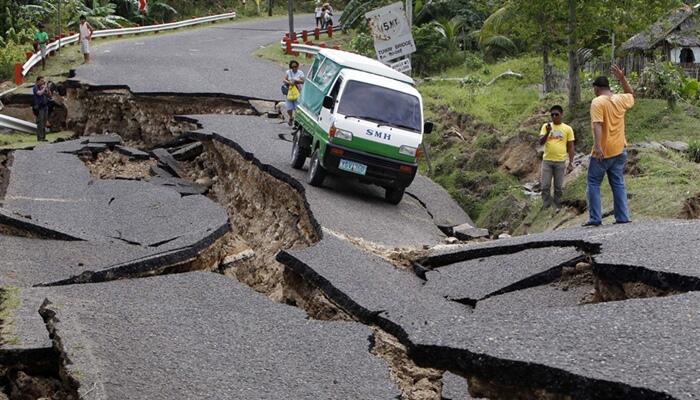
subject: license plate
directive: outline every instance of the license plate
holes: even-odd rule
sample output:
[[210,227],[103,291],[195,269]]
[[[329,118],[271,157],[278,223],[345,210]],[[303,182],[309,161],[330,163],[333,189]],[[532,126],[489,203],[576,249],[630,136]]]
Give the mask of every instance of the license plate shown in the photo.
[[339,169],[361,175],[366,175],[367,166],[363,164],[343,159],[340,159],[339,165]]

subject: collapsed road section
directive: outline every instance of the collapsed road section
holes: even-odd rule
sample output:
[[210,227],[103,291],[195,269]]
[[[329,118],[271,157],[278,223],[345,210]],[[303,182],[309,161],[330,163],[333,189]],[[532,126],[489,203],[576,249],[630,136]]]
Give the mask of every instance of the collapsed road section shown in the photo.
[[[187,398],[401,398],[411,400],[482,397],[497,399],[606,398],[652,399],[687,398],[700,392],[697,381],[687,371],[697,371],[698,349],[692,334],[698,331],[698,223],[675,221],[556,232],[438,250],[431,248],[458,226],[471,222],[446,194],[426,178],[417,179],[399,207],[386,205],[372,187],[331,179],[323,189],[305,186],[303,173],[288,167],[289,131],[273,120],[256,116],[198,115],[179,120],[180,128],[199,126],[188,138],[156,135],[163,147],[136,149],[144,138],[97,135],[12,153],[6,163],[9,174],[2,203],[0,244],[7,255],[0,262],[3,291],[2,338],[3,392],[10,394],[24,375],[44,377],[58,398]],[[676,334],[667,335],[667,326],[673,326]],[[676,245],[689,250],[677,255]],[[275,303],[243,285],[265,294]]]
[[[700,386],[695,377],[683,371],[697,371],[699,348],[692,338],[700,327],[698,271],[693,261],[699,257],[700,226],[698,222],[669,221],[664,223],[636,224],[622,228],[618,226],[593,231],[580,229],[494,242],[441,253],[420,261],[427,270],[424,280],[334,238],[328,238],[308,249],[280,253],[278,259],[324,293],[337,306],[364,323],[378,326],[399,339],[409,350],[409,355],[420,366],[448,370],[467,378],[469,391],[475,396],[490,398],[681,399],[700,394]],[[594,278],[580,280],[584,292],[560,284],[578,272],[584,274],[592,272]],[[597,254],[587,254],[571,245],[577,242],[587,248],[598,248]],[[680,243],[688,251],[678,257],[676,246]],[[620,287],[615,296],[609,297],[610,287]],[[593,301],[582,294],[591,290]],[[668,326],[674,326],[674,334],[668,335]],[[671,241],[660,245],[661,236]]]

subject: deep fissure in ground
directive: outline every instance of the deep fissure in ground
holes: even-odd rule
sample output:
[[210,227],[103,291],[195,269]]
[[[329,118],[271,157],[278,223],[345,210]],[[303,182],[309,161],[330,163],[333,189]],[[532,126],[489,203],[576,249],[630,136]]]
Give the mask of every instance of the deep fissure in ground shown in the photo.
[[[303,193],[290,177],[288,182],[266,171],[264,166],[244,157],[234,147],[212,140],[204,143],[204,152],[184,165],[191,181],[208,178],[209,196],[227,210],[233,229],[193,261],[153,271],[149,275],[200,270],[217,271],[248,285],[276,301],[300,307],[312,318],[323,320],[357,320],[320,290],[276,261],[275,257],[280,250],[304,248],[319,241],[323,233],[310,211]],[[249,106],[239,99],[208,98],[203,102],[185,96],[135,96],[126,90],[95,91],[82,87],[70,91],[69,100],[76,103],[75,114],[68,116],[68,121],[79,134],[117,132],[130,144],[145,148],[156,147],[196,128],[195,124],[173,120],[174,114],[220,113],[253,114]],[[411,359],[409,346],[375,325],[371,351],[386,360],[405,399],[440,399],[442,370],[428,366],[420,367]],[[673,294],[678,293],[637,282],[612,282],[599,279],[590,263],[563,268],[560,280],[550,283],[565,288],[574,285],[593,285],[596,290],[584,303]],[[566,394],[554,394],[542,389],[504,385],[485,376],[474,375],[455,369],[455,373],[467,377],[471,394],[496,398],[567,398]],[[96,178],[144,179],[154,161],[134,161],[115,153],[103,153],[87,162]],[[406,268],[414,261],[425,256],[424,252],[382,254],[385,249],[357,238],[340,237],[356,246],[383,257],[398,266]],[[19,377],[21,371],[4,366],[4,377]],[[493,254],[509,254],[508,250],[500,249]],[[52,377],[60,376],[58,369],[53,369]]]

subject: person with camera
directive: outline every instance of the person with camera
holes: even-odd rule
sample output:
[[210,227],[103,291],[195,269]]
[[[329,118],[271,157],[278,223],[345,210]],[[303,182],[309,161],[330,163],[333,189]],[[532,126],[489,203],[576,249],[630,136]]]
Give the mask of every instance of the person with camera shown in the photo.
[[35,84],[33,88],[33,111],[36,117],[37,133],[37,141],[46,141],[45,134],[46,136],[46,124],[49,112],[49,104],[51,93],[50,88],[43,76],[38,76]]
[[[550,208],[553,204],[558,211],[561,207],[561,200],[563,192],[563,188],[564,176],[573,170],[573,163],[575,154],[574,141],[575,139],[573,129],[568,125],[562,122],[563,108],[558,105],[554,105],[549,109],[552,121],[544,124],[541,129],[539,143],[544,146],[544,152],[541,171],[541,191],[543,203],[542,209]],[[553,199],[551,191],[552,181],[554,182],[554,194]],[[569,162],[566,166],[567,155]]]

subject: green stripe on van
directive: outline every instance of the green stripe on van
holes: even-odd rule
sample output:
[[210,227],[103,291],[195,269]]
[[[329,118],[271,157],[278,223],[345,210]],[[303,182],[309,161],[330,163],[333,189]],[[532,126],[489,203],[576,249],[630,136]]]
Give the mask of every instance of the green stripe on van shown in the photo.
[[[391,145],[376,142],[354,136],[351,142],[344,139],[334,138],[332,143],[346,148],[380,156],[398,161],[415,164],[415,157],[398,153],[399,148]],[[295,112],[295,120],[302,125],[306,131],[325,143],[328,139],[327,132],[323,131],[316,121],[316,120],[309,116],[308,111],[298,106]],[[320,149],[325,152],[325,145]]]

